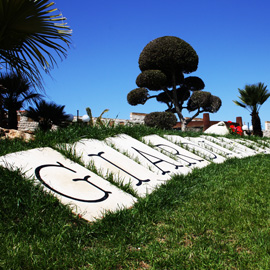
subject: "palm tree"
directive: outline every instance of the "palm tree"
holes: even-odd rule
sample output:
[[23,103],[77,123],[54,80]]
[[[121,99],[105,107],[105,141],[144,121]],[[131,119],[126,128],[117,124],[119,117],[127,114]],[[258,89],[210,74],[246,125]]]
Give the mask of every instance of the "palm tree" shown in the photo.
[[269,98],[270,94],[266,88],[268,87],[263,85],[265,84],[261,83],[250,85],[246,85],[244,89],[238,89],[240,95],[239,97],[240,101],[232,101],[237,105],[247,109],[251,113],[253,129],[253,133],[254,135],[262,137],[263,135],[261,127],[261,123],[259,115],[259,110],[262,104]]
[[26,116],[34,120],[35,121],[39,122],[39,128],[44,131],[50,130],[53,124],[57,125],[61,127],[65,126],[67,121],[67,120],[71,117],[64,112],[64,106],[58,105],[53,102],[47,102],[44,100],[40,100],[39,102],[35,102],[36,108],[30,107],[28,109],[26,113]]
[[41,95],[33,91],[33,87],[31,83],[26,77],[13,73],[8,73],[4,74],[0,74],[0,83],[3,87],[1,91],[1,99],[3,108],[8,111],[8,129],[17,129],[18,122],[17,117],[17,111],[21,109],[26,102],[31,103],[31,101],[38,99],[42,96]]
[[36,85],[42,87],[41,83],[42,79],[39,69],[39,65],[48,73],[51,68],[56,64],[56,60],[50,51],[54,51],[62,60],[62,56],[66,57],[66,49],[58,42],[62,42],[69,47],[70,42],[71,30],[64,21],[66,20],[61,13],[55,14],[59,10],[53,7],[54,3],[47,0],[1,0],[0,7],[0,70],[2,68],[24,74]]
[[2,97],[3,93],[7,90],[0,84],[0,127],[5,127],[4,121],[5,111],[3,103],[3,99]]

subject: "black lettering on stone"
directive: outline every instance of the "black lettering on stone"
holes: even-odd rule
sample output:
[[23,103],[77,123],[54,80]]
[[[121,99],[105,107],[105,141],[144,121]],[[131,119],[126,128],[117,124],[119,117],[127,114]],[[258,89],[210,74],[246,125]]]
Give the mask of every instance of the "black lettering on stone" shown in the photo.
[[41,182],[48,188],[54,192],[60,195],[77,201],[89,203],[96,203],[101,202],[107,199],[111,193],[112,192],[106,191],[105,191],[96,185],[92,183],[88,180],[91,177],[88,175],[83,178],[81,178],[71,179],[74,181],[84,181],[93,186],[99,190],[103,192],[104,192],[104,196],[99,199],[93,200],[86,200],[73,197],[65,194],[53,188],[43,180],[40,174],[40,171],[45,168],[50,167],[58,167],[64,169],[66,169],[72,172],[76,173],[77,172],[65,166],[59,162],[56,163],[58,164],[48,164],[42,165],[36,168],[35,170],[35,174],[38,180]]
[[139,186],[142,185],[143,182],[148,182],[151,180],[149,179],[142,180],[132,174],[115,164],[101,155],[104,154],[104,152],[100,152],[97,154],[90,154],[87,156],[96,156],[101,158],[112,165],[126,173],[137,180],[138,180],[138,183],[135,185]]
[[[177,169],[181,167],[183,167],[183,165],[179,165],[175,164],[172,163],[155,156],[152,155],[143,151],[137,149],[133,147],[130,147],[133,149],[141,155],[151,163],[157,168],[161,171],[162,171],[162,175],[164,175],[168,173],[170,173],[170,171],[165,171],[160,168],[157,164],[160,163],[164,162],[171,165],[175,167],[175,169]],[[154,162],[149,158],[147,157],[150,157],[156,159],[158,160]]]
[[[197,164],[197,162],[201,162],[205,160],[201,159],[197,159],[189,156],[183,155],[185,154],[180,154],[178,150],[173,147],[169,145],[163,144],[159,144],[155,145],[155,146],[170,154],[176,155],[179,159],[188,164],[187,165],[187,166],[191,166]],[[165,149],[168,148],[169,148],[175,151],[175,153],[171,152],[168,150]],[[197,161],[195,162],[191,162],[186,159]]]

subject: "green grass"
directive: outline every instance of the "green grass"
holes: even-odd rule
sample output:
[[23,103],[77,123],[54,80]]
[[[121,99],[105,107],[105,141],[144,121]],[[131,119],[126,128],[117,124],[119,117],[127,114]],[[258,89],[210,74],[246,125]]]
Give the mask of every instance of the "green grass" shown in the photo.
[[[154,128],[147,127],[143,125],[129,125],[123,126],[119,125],[112,128],[110,127],[100,127],[96,126],[92,127],[79,123],[79,124],[70,125],[69,127],[55,131],[50,132],[46,132],[38,131],[35,135],[36,137],[34,141],[27,142],[23,142],[20,140],[8,140],[8,139],[0,141],[0,155],[4,155],[8,153],[18,151],[30,149],[38,147],[43,147],[47,146],[55,148],[55,145],[59,143],[73,143],[81,139],[90,138],[96,139],[103,140],[108,137],[117,135],[118,134],[124,133],[133,137],[139,139],[143,136],[154,134],[160,135],[167,134],[180,134],[180,131],[169,131],[161,130]],[[198,136],[199,133],[193,132],[188,132],[184,133],[181,133],[181,136]]]
[[[132,208],[113,213],[109,213],[95,223],[89,223],[72,214],[69,208],[60,204],[58,200],[42,191],[42,187],[33,185],[31,180],[26,180],[17,172],[12,172],[0,167],[0,198],[1,202],[0,213],[0,269],[125,269],[270,269],[270,165],[270,155],[258,155],[242,159],[231,159],[221,164],[212,164],[202,169],[196,169],[188,176],[175,176],[165,185],[146,197],[140,199]],[[54,145],[50,140],[55,143],[76,140],[75,132],[78,137],[84,137],[83,130],[68,131],[69,135],[62,131],[46,134],[38,134],[35,142],[8,141],[0,142],[1,154],[42,146]],[[101,129],[98,138],[104,138],[118,133],[126,133],[135,137],[150,134],[154,131],[140,126],[136,129],[120,127],[114,130]],[[88,137],[94,137],[93,133],[86,132]],[[162,135],[163,131],[154,132]]]

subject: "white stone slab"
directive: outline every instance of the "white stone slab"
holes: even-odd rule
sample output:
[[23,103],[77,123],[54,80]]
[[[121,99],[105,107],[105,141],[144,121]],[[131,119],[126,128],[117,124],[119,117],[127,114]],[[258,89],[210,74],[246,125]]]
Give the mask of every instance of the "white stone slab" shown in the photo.
[[46,148],[39,148],[10,154],[0,157],[0,165],[12,169],[20,169],[23,174],[28,178],[33,178],[40,181],[44,186],[45,191],[52,193],[55,196],[64,204],[71,206],[73,212],[82,215],[83,218],[89,221],[92,221],[103,216],[106,211],[115,211],[119,209],[131,207],[136,202],[136,198],[124,192],[107,181],[96,175],[82,166],[66,158],[58,152],[48,147]]
[[154,172],[165,177],[165,179],[169,179],[174,174],[186,174],[191,172],[191,169],[185,167],[177,161],[163,154],[149,146],[125,134],[120,134],[119,136],[107,138],[106,141],[109,145],[113,145],[118,149],[127,153],[131,158],[136,159],[140,162],[140,164],[144,166]]
[[245,151],[251,155],[257,155],[258,153],[258,151],[256,151],[238,142],[234,139],[230,139],[223,137],[218,137],[221,139],[226,142],[228,142],[234,145],[238,148],[244,151]]
[[188,139],[192,141],[197,143],[200,146],[213,152],[217,153],[222,156],[226,158],[236,158],[234,157],[240,158],[241,156],[213,142],[211,142],[203,138],[199,137],[193,138],[195,137],[189,137]]
[[264,148],[257,143],[253,141],[245,139],[236,139],[234,140],[248,147],[250,147],[256,151],[260,153],[268,154],[270,153],[270,149],[265,147]]
[[77,156],[81,157],[82,162],[86,165],[93,163],[98,171],[100,171],[103,176],[109,173],[113,173],[114,181],[120,181],[124,184],[130,184],[132,188],[136,191],[139,196],[144,196],[150,193],[158,186],[165,182],[164,177],[163,178],[152,172],[146,168],[124,155],[112,148],[108,146],[105,142],[93,139],[83,139],[73,145],[66,145],[66,147],[71,147],[75,152]]
[[186,149],[193,152],[198,155],[202,157],[215,163],[221,163],[225,161],[226,159],[220,155],[214,152],[202,147],[195,142],[193,142],[183,137],[176,135],[163,135],[169,140],[174,143],[177,144]]
[[146,143],[149,143],[153,145],[155,149],[162,152],[163,153],[168,155],[172,155],[176,158],[179,163],[192,169],[195,168],[201,168],[206,166],[210,164],[209,162],[202,158],[190,152],[176,144],[173,143],[168,140],[157,135],[150,135],[142,138]]
[[211,142],[213,142],[221,146],[230,150],[240,156],[238,157],[241,158],[253,155],[253,153],[252,153],[245,148],[241,148],[237,147],[236,143],[233,141],[226,141],[221,138],[222,137],[217,137],[201,135],[201,137]]
[[269,148],[270,146],[270,141],[268,140],[258,140],[259,144],[263,146],[264,147],[265,147]]

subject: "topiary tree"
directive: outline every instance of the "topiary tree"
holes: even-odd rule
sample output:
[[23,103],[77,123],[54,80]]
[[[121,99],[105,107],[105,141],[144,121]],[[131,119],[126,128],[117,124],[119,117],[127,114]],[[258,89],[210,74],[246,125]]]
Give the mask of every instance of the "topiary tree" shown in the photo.
[[177,121],[176,115],[170,112],[153,112],[146,115],[144,121],[145,125],[162,129],[170,129],[174,126],[176,125]]
[[[201,91],[205,86],[204,82],[198,77],[194,76],[184,77],[184,74],[188,74],[197,70],[198,62],[198,56],[195,50],[186,42],[178,37],[170,36],[165,36],[155,39],[147,44],[141,53],[139,59],[139,67],[141,71],[136,80],[137,88],[129,92],[127,96],[128,103],[134,106],[140,104],[144,104],[148,99],[155,98],[159,102],[165,103],[168,107],[167,112],[177,113],[178,117],[182,124],[182,130],[184,130],[189,122],[198,115],[203,112],[217,112],[221,105],[221,100],[217,97],[212,95],[208,92]],[[186,109],[190,112],[196,111],[194,115],[188,119],[185,119],[182,113],[182,109]],[[149,91],[161,92],[155,95],[150,95]],[[187,102],[186,106],[183,105]]]

